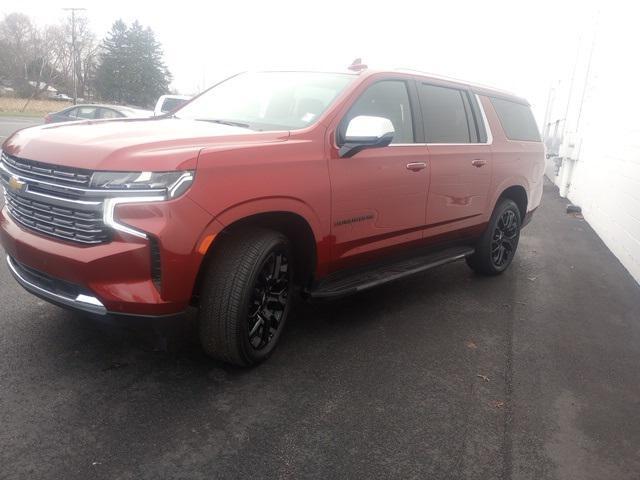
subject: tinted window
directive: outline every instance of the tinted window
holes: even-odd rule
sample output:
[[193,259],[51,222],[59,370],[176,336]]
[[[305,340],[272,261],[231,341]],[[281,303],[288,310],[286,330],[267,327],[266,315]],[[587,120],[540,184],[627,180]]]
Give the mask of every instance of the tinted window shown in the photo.
[[512,140],[529,141],[540,141],[539,132],[533,115],[529,106],[497,98],[490,98],[491,101],[498,115],[500,122],[507,137]]
[[378,82],[369,87],[358,99],[349,111],[342,125],[345,130],[348,123],[354,117],[362,115],[383,117],[388,119],[392,122],[395,131],[392,143],[414,143],[413,123],[409,98],[405,82],[392,80]]
[[77,107],[73,107],[75,108],[71,108],[61,113],[69,117],[76,117],[76,116],[78,109]]
[[428,143],[469,143],[472,139],[463,97],[464,93],[460,90],[432,85],[420,84],[419,91],[422,108],[426,139]]
[[165,98],[163,103],[161,107],[161,112],[163,113],[170,112],[178,108],[187,103],[188,100],[176,98]]

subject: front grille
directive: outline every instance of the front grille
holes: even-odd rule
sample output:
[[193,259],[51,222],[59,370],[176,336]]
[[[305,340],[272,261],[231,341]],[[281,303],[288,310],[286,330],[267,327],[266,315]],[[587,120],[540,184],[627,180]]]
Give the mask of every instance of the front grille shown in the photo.
[[36,201],[6,189],[5,201],[9,212],[14,219],[23,225],[44,234],[55,236],[67,240],[90,244],[102,243],[109,240],[109,230],[102,221],[102,212],[97,210],[82,210],[63,207],[48,202],[46,198]]
[[90,190],[86,188],[90,183],[91,172],[87,170],[62,167],[19,158],[1,153],[0,174],[5,193],[4,198],[9,215],[22,226],[41,234],[81,244],[97,244],[109,241],[111,237],[111,230],[103,223],[103,196],[89,195]]
[[55,181],[55,183],[61,183],[65,185],[85,187],[89,186],[92,173],[90,170],[72,168],[68,167],[56,166],[35,161],[23,159],[8,155],[3,152],[1,155],[1,161],[9,168],[17,173],[22,174],[45,181]]

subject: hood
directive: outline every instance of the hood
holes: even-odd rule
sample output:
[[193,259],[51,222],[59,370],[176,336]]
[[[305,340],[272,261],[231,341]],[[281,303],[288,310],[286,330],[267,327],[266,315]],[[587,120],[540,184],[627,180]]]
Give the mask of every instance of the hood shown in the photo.
[[148,119],[126,119],[49,124],[20,130],[8,138],[3,145],[3,150],[8,154],[25,159],[66,166],[94,170],[138,171],[143,170],[157,171],[195,168],[199,151],[203,148],[219,146],[231,148],[235,145],[257,144],[284,141],[288,138],[290,132],[257,132],[242,128],[206,122],[172,118]]

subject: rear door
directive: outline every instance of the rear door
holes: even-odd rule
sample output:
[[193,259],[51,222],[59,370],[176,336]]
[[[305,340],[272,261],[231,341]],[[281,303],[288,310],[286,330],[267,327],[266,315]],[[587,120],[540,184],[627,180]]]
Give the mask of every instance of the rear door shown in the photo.
[[492,164],[491,159],[490,135],[476,96],[467,89],[429,83],[418,80],[418,93],[422,110],[426,141],[429,152],[431,177],[427,203],[425,236],[427,237],[468,227],[483,222],[491,181]]

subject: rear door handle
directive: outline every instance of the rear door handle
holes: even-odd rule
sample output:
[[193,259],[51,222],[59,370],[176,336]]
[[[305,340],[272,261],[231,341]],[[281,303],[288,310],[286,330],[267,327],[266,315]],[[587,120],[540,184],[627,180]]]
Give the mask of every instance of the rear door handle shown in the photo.
[[483,166],[487,163],[486,160],[482,159],[473,159],[471,163],[473,166],[479,168]]
[[414,162],[412,163],[408,163],[406,166],[407,169],[415,172],[424,169],[428,165],[424,162]]

